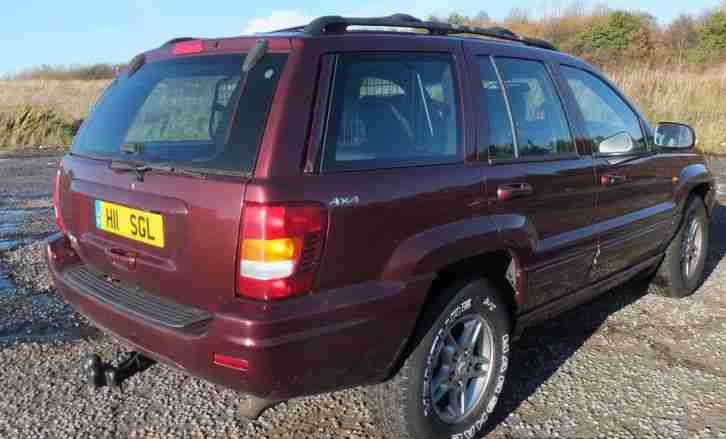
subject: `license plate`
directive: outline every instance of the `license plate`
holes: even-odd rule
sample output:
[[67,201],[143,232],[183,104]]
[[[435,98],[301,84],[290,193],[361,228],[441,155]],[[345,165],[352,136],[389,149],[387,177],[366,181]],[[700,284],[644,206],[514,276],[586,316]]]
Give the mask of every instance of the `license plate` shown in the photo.
[[160,248],[164,248],[164,226],[163,217],[158,214],[147,212],[100,200],[96,200],[95,205],[96,227],[101,230]]

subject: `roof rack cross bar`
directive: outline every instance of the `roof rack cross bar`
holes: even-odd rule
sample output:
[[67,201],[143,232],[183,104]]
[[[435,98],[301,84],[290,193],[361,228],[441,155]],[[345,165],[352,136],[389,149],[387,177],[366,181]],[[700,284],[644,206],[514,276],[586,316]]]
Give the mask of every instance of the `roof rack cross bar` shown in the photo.
[[555,46],[545,40],[520,36],[508,29],[500,27],[483,28],[428,21],[424,21],[406,14],[395,14],[390,16],[363,18],[332,16],[325,16],[317,18],[305,26],[287,29],[288,30],[299,30],[310,35],[338,34],[346,32],[348,27],[353,26],[387,27],[394,28],[409,28],[426,30],[433,35],[447,35],[468,34],[521,43],[530,46],[556,51],[559,51]]

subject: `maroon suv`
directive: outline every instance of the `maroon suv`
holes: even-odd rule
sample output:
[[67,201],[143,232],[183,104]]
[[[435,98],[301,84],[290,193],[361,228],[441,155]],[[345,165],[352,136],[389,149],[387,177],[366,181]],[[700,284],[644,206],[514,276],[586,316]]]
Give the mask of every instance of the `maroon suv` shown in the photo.
[[380,428],[394,438],[470,438],[479,432],[494,409],[507,372],[510,341],[525,328],[590,299],[638,275],[651,279],[655,291],[675,298],[691,294],[703,281],[714,186],[689,127],[669,122],[653,128],[626,97],[595,68],[539,40],[521,37],[501,28],[481,29],[422,21],[403,15],[371,19],[324,17],[302,27],[253,36],[218,39],[178,39],[136,57],[101,97],[58,170],[55,204],[60,233],[49,240],[48,259],[59,293],[93,323],[122,339],[138,354],[115,367],[91,358],[85,366],[95,381],[103,371],[111,382],[147,357],[255,397],[258,404],[367,384],[378,384],[369,391]]

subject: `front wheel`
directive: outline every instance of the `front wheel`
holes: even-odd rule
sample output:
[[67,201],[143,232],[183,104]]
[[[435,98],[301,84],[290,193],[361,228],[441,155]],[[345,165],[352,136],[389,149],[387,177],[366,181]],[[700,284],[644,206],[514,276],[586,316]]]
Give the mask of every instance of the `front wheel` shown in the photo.
[[709,230],[709,223],[705,207],[701,198],[693,196],[687,203],[682,223],[678,231],[666,251],[664,258],[652,279],[649,288],[650,292],[662,296],[679,298],[691,295],[703,282],[705,270],[705,262],[708,250]]
[[389,438],[431,439],[448,438],[473,438],[480,432],[496,405],[504,383],[509,360],[510,316],[497,291],[486,280],[479,279],[462,283],[442,292],[441,300],[443,312],[430,312],[423,317],[424,321],[419,327],[423,329],[417,344],[394,379],[370,389],[371,406],[378,425]]

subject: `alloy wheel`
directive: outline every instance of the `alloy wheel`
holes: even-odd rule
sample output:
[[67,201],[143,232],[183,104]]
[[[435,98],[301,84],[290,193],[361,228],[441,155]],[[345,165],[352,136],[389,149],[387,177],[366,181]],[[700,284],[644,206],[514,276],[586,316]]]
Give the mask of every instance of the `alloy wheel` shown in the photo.
[[458,423],[468,416],[479,403],[492,376],[494,352],[493,333],[488,323],[479,315],[468,315],[457,320],[450,328],[442,345],[434,359],[433,377],[430,388],[432,404],[436,413],[442,421],[453,424]]

